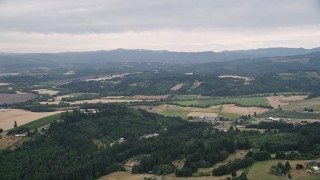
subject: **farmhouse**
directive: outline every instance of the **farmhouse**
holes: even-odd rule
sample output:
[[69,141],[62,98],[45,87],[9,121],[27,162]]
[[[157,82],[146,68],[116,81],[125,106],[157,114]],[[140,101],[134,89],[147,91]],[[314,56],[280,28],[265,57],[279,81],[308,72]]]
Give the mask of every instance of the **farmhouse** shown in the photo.
[[80,109],[80,113],[81,112],[85,114],[93,113],[93,114],[97,113],[97,110],[95,109]]
[[274,122],[286,122],[290,120],[291,119],[285,118],[272,117],[268,117],[267,120]]
[[9,111],[9,109],[0,109],[0,112],[5,112]]

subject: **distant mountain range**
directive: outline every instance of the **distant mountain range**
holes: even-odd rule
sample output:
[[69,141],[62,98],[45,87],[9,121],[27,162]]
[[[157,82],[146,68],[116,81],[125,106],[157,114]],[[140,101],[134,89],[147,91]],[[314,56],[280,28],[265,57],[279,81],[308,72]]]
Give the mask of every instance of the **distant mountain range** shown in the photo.
[[92,63],[115,62],[152,62],[175,63],[192,63],[215,62],[220,62],[238,59],[270,57],[286,56],[290,56],[308,54],[318,52],[320,52],[320,48],[309,49],[299,48],[262,48],[264,49],[241,50],[233,51],[211,52],[213,51],[197,52],[172,52],[164,50],[160,51],[146,50],[135,49],[135,50],[120,49],[105,51],[107,50],[97,51],[75,52],[51,53],[27,53],[23,54],[17,53],[0,53],[0,64],[5,64],[10,62],[31,63]]

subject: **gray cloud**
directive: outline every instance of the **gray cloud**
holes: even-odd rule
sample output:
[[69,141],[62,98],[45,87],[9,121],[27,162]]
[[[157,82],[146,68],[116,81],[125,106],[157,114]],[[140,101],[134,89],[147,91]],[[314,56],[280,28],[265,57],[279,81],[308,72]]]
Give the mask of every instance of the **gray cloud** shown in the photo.
[[53,1],[47,0],[0,0],[0,31],[9,31],[30,32],[49,33],[53,32],[64,33],[104,33],[130,31],[175,30],[191,31],[201,29],[209,30],[214,29],[263,29],[302,26],[316,26],[320,25],[320,16],[319,1],[315,0],[270,0],[266,1],[256,0],[248,0],[244,1],[234,0],[163,0],[159,1],[145,0],[89,0],[57,0]]
[[176,51],[204,51],[211,50],[215,51],[260,48],[279,46],[312,48],[320,45],[320,0],[269,0],[265,1],[259,0],[0,0],[0,51],[9,52],[45,52],[78,51],[105,49],[125,48],[134,49],[138,48],[159,50],[164,49]]

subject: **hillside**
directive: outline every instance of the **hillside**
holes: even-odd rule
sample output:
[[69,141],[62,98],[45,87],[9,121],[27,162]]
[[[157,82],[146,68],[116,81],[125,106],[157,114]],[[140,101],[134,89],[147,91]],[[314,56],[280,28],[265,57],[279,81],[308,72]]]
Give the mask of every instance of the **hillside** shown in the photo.
[[85,63],[90,62],[90,63],[113,62],[152,62],[175,63],[192,63],[215,62],[220,62],[246,58],[247,59],[266,57],[291,56],[316,52],[320,51],[319,48],[310,49],[296,48],[267,48],[263,49],[244,50],[215,52],[210,51],[204,52],[173,52],[162,50],[164,51],[140,50],[131,50],[123,49],[95,51],[79,52],[50,53],[31,53],[25,54],[3,53],[0,54],[0,62],[3,63],[10,61],[14,62],[29,63],[37,63],[41,64],[50,62],[51,64],[60,63]]

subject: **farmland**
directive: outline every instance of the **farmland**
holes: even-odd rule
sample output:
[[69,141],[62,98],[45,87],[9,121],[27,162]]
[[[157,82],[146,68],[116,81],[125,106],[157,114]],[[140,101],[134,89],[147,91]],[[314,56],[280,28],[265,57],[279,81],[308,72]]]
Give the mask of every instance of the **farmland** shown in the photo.
[[267,112],[268,110],[269,109],[258,107],[246,107],[236,106],[233,104],[226,104],[222,106],[222,112],[229,113],[237,114],[242,115],[246,115],[250,114],[252,115],[256,112],[257,114],[261,114]]
[[[164,95],[154,96],[149,95],[145,96],[145,95],[125,96],[108,96],[99,98],[99,95],[96,93],[86,93],[88,94],[80,93],[76,93],[72,94],[68,94],[60,96],[55,97],[53,101],[44,101],[39,103],[44,104],[52,104],[67,103],[73,105],[81,104],[86,103],[119,103],[134,102],[149,101],[160,100],[168,98],[168,95]],[[90,98],[84,100],[80,100],[81,97],[88,97]],[[73,99],[71,100],[65,101],[67,100],[65,99]]]
[[32,91],[39,93],[37,94],[42,94],[55,95],[59,93],[59,91],[52,90],[48,89],[36,89],[38,90],[34,90]]
[[0,112],[0,128],[2,128],[4,130],[8,130],[13,128],[14,122],[15,121],[17,122],[18,126],[20,126],[36,120],[41,118],[56,114],[61,112],[47,112],[43,113],[37,112],[32,112],[19,109],[11,109],[8,111],[4,112]]
[[283,107],[283,110],[292,111],[301,112],[305,109],[303,108],[310,108],[314,110],[314,112],[320,113],[320,97],[316,97],[316,98],[309,99],[302,101],[301,101],[294,103],[288,105]]
[[60,116],[60,113],[59,113],[52,115],[38,119],[25,124],[20,127],[26,127],[30,129],[34,129],[43,127],[57,120],[59,120]]
[[161,114],[165,116],[176,116],[184,118],[182,119],[187,119],[188,114],[192,112],[193,113],[195,113],[200,116],[202,115],[202,116],[206,114],[207,113],[218,113],[221,107],[222,106],[212,106],[207,108],[189,107],[183,107],[174,105],[164,104],[166,105],[152,106],[134,106],[134,108],[141,109],[143,109],[147,111],[156,113]]
[[308,113],[294,112],[282,111],[276,110],[273,110],[269,111],[259,115],[258,117],[264,117],[262,118],[269,117],[274,117],[287,118],[291,118],[308,119],[320,119],[320,114],[312,113]]
[[[256,162],[252,167],[248,168],[248,179],[275,180],[281,180],[286,178],[272,174],[271,175],[270,170],[271,166],[276,165],[277,165],[278,162],[284,163],[287,161],[281,160],[270,160],[268,161]],[[297,163],[303,164],[304,165],[306,161],[302,160],[293,160],[288,162],[290,163],[292,168],[290,172],[290,173],[294,179],[304,180],[318,178],[318,177],[310,175],[304,170],[297,170],[294,168]]]
[[37,96],[33,94],[24,93],[22,94],[0,94],[0,105],[3,104],[10,104],[24,102],[34,99]]
[[264,97],[241,97],[237,98],[217,98],[202,100],[196,100],[188,101],[190,100],[182,101],[173,101],[173,103],[185,106],[191,106],[206,107],[214,105],[231,104],[236,104],[242,106],[270,106],[270,104],[266,98]]
[[301,101],[306,98],[308,97],[306,96],[271,96],[267,97],[267,98],[269,102],[272,106],[274,108],[278,108],[279,106],[282,107],[287,105],[293,103]]

